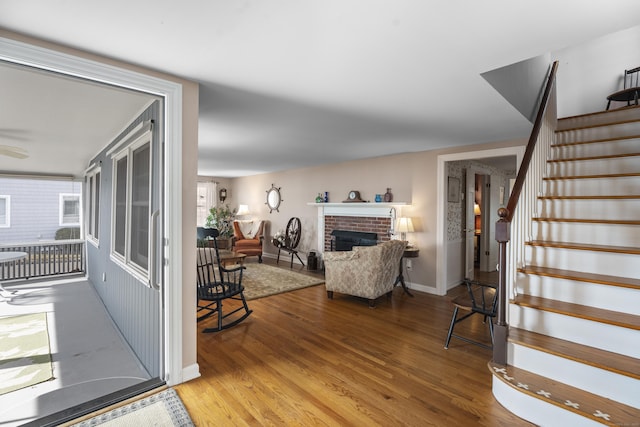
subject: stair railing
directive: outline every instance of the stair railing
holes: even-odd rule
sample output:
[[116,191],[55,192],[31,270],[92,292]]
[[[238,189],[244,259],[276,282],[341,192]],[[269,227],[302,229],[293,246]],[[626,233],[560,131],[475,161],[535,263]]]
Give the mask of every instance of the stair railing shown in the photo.
[[[512,295],[516,293],[514,285],[519,261],[524,260],[525,242],[532,234],[531,224],[538,205],[538,197],[542,192],[543,180],[557,125],[555,81],[558,64],[556,60],[551,67],[529,141],[512,190],[506,208],[500,208],[498,214],[500,218],[497,222],[495,235],[499,245],[498,285],[499,303],[494,332],[493,361],[499,364],[507,364],[507,341],[508,337],[507,300],[510,295],[507,291],[507,278],[510,279]],[[509,249],[509,264],[507,260],[507,245],[511,241]]]

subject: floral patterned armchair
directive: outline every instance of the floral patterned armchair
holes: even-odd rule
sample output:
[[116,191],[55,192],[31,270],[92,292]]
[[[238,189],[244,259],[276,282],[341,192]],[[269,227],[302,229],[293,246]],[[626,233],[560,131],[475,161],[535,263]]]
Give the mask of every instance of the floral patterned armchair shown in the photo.
[[354,246],[351,251],[329,252],[324,253],[325,275],[325,284],[328,298],[333,299],[333,291],[369,299],[369,307],[375,307],[375,299],[384,294],[390,294],[393,289],[395,280],[399,272],[398,267],[406,246],[406,241],[392,240],[373,246]]

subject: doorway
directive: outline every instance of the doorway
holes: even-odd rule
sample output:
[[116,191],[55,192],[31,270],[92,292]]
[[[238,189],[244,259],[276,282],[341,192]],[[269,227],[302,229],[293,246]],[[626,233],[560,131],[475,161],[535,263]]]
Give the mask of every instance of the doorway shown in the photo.
[[[450,164],[463,161],[467,164],[480,164],[490,172],[485,172],[481,169],[482,173],[491,175],[492,168],[503,168],[498,166],[498,162],[509,161],[515,174],[524,154],[525,146],[510,147],[444,155],[438,156],[437,184],[438,189],[437,228],[437,241],[436,294],[445,295],[448,290],[456,286],[464,279],[467,257],[466,253],[473,257],[473,251],[465,250],[467,238],[462,238],[465,217],[461,212],[463,206],[468,209],[468,205],[459,206],[458,214],[450,215],[450,203],[447,199],[447,184]],[[485,216],[483,226],[486,230],[487,236],[486,243],[491,239],[490,227],[495,225],[499,203],[495,204],[487,211],[496,213]],[[508,198],[508,181],[504,186],[504,203]],[[496,187],[499,202],[501,184]],[[474,223],[471,241],[473,244],[473,234],[475,234],[475,225]],[[473,187],[472,201],[475,194],[475,181]],[[468,192],[465,185],[465,197]],[[473,203],[471,209],[473,213]],[[462,169],[458,164],[458,168]]]
[[[162,314],[153,320],[158,326],[158,340],[163,345],[156,350],[161,354],[155,370],[171,385],[183,382],[182,345],[182,286],[182,262],[182,249],[180,243],[182,239],[182,204],[181,200],[182,176],[182,84],[173,82],[51,50],[0,37],[0,60],[16,66],[26,66],[48,72],[55,72],[66,78],[79,78],[98,84],[106,84],[118,89],[138,91],[163,100],[161,111],[164,127],[158,142],[164,146],[165,154],[161,160],[163,174],[162,182],[158,187],[162,193],[158,198],[165,220],[158,223],[161,238],[156,241],[164,242],[164,259],[176,260],[174,262],[158,263],[159,297],[158,306]],[[109,141],[101,141],[102,146]],[[169,235],[173,239],[165,239]]]

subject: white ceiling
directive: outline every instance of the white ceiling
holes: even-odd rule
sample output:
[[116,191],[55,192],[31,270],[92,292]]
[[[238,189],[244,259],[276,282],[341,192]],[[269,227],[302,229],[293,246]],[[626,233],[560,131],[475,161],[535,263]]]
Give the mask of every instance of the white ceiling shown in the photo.
[[[182,0],[115,0],[91,3],[84,0],[1,0],[0,5],[0,27],[191,79],[200,83],[199,174],[219,176],[240,176],[375,156],[526,137],[532,125],[508,103],[479,74],[637,25],[640,3],[635,0],[514,1],[510,0],[461,1],[397,0]],[[26,87],[7,79],[17,73],[2,69],[0,75],[0,144],[25,147],[32,158],[39,157],[42,146],[55,145],[59,153],[85,155],[83,168],[91,154],[77,152],[102,137],[112,138],[127,122],[126,114],[139,111],[146,98],[135,95],[95,93],[96,85],[88,85],[85,101],[71,95],[68,85],[61,94],[28,81]],[[18,161],[0,155],[0,171],[15,168]],[[89,108],[99,117],[100,124],[87,117]],[[39,109],[48,98],[55,96],[54,104]],[[5,95],[8,85],[20,91]],[[107,142],[100,139],[97,149]]]

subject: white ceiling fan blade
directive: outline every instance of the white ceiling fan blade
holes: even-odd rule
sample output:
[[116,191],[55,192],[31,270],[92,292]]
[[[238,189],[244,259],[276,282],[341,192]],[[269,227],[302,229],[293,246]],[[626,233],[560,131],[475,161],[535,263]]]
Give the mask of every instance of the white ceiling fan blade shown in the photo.
[[24,159],[28,157],[29,157],[27,151],[21,148],[17,147],[4,145],[0,145],[0,155],[3,155],[16,158],[19,159]]

